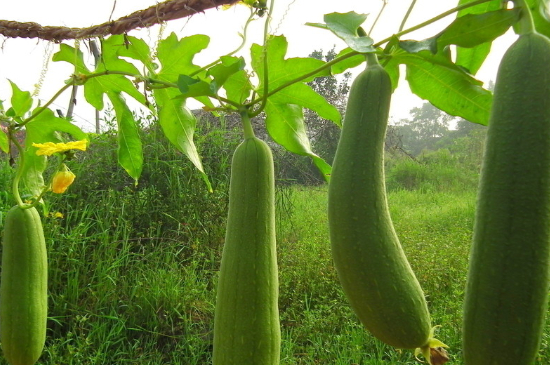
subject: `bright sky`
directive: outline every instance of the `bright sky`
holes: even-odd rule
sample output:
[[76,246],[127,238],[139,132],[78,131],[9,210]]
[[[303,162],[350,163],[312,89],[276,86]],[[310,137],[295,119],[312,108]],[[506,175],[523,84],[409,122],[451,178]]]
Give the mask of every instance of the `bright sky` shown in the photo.
[[[305,57],[316,49],[327,51],[335,45],[337,52],[346,46],[330,32],[321,29],[305,26],[305,22],[323,22],[323,14],[335,12],[345,13],[351,11],[370,14],[363,28],[369,30],[382,5],[382,0],[276,0],[272,30],[277,34],[283,34],[288,38],[289,46],[287,57]],[[19,0],[2,3],[2,19],[37,23],[44,25],[83,27],[100,24],[109,20],[114,20],[138,10],[144,9],[157,3],[153,0],[95,0],[91,2],[68,0]],[[243,6],[235,6],[228,10],[213,9],[189,18],[169,21],[164,35],[174,32],[180,37],[196,34],[208,34],[211,38],[210,47],[195,58],[195,64],[203,65],[234,49],[240,42],[239,34],[249,11]],[[0,55],[0,100],[7,100],[11,95],[8,79],[14,82],[23,90],[33,91],[42,71],[45,58],[49,52],[59,50],[57,45],[34,39],[3,39]],[[397,32],[410,1],[388,0],[388,5],[371,36],[377,41]],[[427,20],[455,6],[458,0],[418,0],[416,6],[407,22],[406,28]],[[67,63],[50,62],[39,98],[47,101],[63,84],[73,71]],[[393,97],[391,118],[397,120],[407,117],[410,108],[421,105],[422,101],[411,93],[403,80]],[[498,63],[503,53],[514,38],[512,33],[495,42],[490,57],[477,76],[482,81],[494,80]],[[81,96],[74,115],[76,121],[87,130],[93,129],[94,113]],[[453,15],[431,26],[411,34],[406,38],[420,40],[436,34],[453,20]],[[160,27],[156,26],[148,29],[130,32],[130,35],[143,38],[153,44],[158,37]],[[260,43],[263,30],[263,21],[256,21],[250,28],[250,42]],[[66,92],[53,107],[66,110],[70,94]],[[243,55],[247,55],[249,48],[244,47]]]

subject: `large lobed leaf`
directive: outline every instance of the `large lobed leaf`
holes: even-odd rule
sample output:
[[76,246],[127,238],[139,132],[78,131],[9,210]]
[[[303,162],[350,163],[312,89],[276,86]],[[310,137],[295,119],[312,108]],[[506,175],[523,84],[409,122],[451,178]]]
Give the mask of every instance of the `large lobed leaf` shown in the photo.
[[311,157],[313,161],[328,182],[330,176],[331,168],[325,161],[313,152],[305,129],[303,110],[300,106],[293,104],[289,104],[277,103],[269,100],[266,106],[266,126],[270,135],[274,141],[283,146],[290,152]]
[[[108,97],[115,111],[118,129],[118,162],[137,183],[143,167],[142,148],[137,123],[121,93],[126,93],[142,104],[147,105],[145,97],[128,77],[120,72],[144,79],[150,78],[179,85],[180,93],[174,88],[155,89],[153,95],[159,111],[159,122],[165,134],[172,144],[187,156],[198,169],[211,190],[210,184],[204,172],[201,161],[193,141],[193,135],[196,123],[195,117],[185,106],[185,98],[192,96],[212,106],[206,97],[215,97],[215,87],[228,81],[239,70],[242,60],[235,58],[224,58],[222,64],[212,70],[211,75],[215,83],[207,82],[200,78],[206,76],[204,72],[195,77],[189,76],[199,72],[200,67],[192,63],[193,59],[196,54],[207,47],[210,39],[204,35],[196,35],[180,39],[173,33],[159,43],[156,55],[159,65],[154,62],[150,47],[142,40],[131,36],[114,35],[102,41],[103,54],[94,72],[107,74],[88,78],[84,85],[84,96],[91,105],[100,110],[104,108],[104,95]],[[60,51],[54,55],[54,60],[68,62],[74,65],[76,73],[88,76],[93,74],[85,65],[82,52],[62,43]],[[138,68],[123,58],[130,58],[143,63],[146,75],[141,75]],[[109,70],[117,73],[109,74]]]
[[115,111],[118,130],[118,162],[135,181],[137,183],[142,171],[143,165],[143,157],[141,140],[140,139],[138,126],[131,111],[120,93],[111,91],[107,93]]
[[[265,68],[265,57],[267,57],[268,85],[268,95],[265,112],[268,131],[271,137],[283,147],[292,152],[310,156],[328,180],[330,167],[322,159],[312,152],[303,118],[303,107],[310,109],[322,117],[341,125],[341,116],[338,110],[323,97],[315,92],[310,86],[304,83],[312,80],[316,77],[329,75],[328,68],[320,72],[315,72],[324,65],[324,61],[312,58],[295,58],[285,59],[288,45],[285,37],[281,36],[270,37],[266,46],[253,45],[251,49],[252,57],[252,67],[258,75],[260,82],[257,92],[263,98],[265,94],[264,86]],[[290,84],[291,81],[307,74],[311,75],[300,82]]]
[[483,89],[482,83],[452,63],[447,63],[440,57],[425,51],[418,54],[408,54],[400,56],[400,61],[408,66],[406,75],[411,91],[420,97],[429,101],[435,106],[451,115],[459,116],[471,122],[487,125],[489,117],[489,113],[492,101],[492,95],[490,91]]
[[345,42],[349,47],[349,48],[361,53],[370,52],[374,52],[373,41],[370,37],[366,36],[360,27],[365,21],[368,15],[366,14],[360,14],[353,12],[349,12],[347,13],[334,13],[326,14],[324,17],[325,24],[321,23],[305,23],[307,25],[324,29],[331,31]]
[[[492,42],[488,41],[471,48],[457,47],[456,56],[456,64],[461,66],[468,70],[471,74],[475,75],[489,54],[491,48]],[[490,11],[494,11],[501,8],[502,0],[494,0],[486,3],[479,4],[465,9],[457,13],[457,19],[468,14],[482,14]],[[474,0],[459,0],[458,5],[466,4]]]
[[[114,94],[124,92],[131,96],[136,100],[142,104],[146,103],[144,96],[136,87],[125,75],[115,74],[110,74],[99,77],[88,78],[84,85],[84,95],[87,101],[95,108],[102,111],[104,107],[104,96],[109,93]],[[138,76],[140,76],[139,70],[133,65],[127,61],[118,57],[117,50],[124,46],[120,37],[114,36],[107,39],[102,42],[102,52],[101,59],[93,73],[98,73],[111,71],[124,72]],[[53,61],[64,61],[72,64],[75,68],[75,73],[87,76],[91,75],[92,73],[85,64],[83,53],[79,50],[65,44],[61,44],[58,52],[53,55]]]
[[189,159],[200,172],[209,190],[212,191],[211,185],[205,172],[193,138],[196,125],[196,119],[194,115],[185,105],[185,99],[178,95],[177,90],[169,89],[160,89],[154,91],[154,96],[157,103],[159,122],[165,135],[172,144],[181,152],[186,155]]

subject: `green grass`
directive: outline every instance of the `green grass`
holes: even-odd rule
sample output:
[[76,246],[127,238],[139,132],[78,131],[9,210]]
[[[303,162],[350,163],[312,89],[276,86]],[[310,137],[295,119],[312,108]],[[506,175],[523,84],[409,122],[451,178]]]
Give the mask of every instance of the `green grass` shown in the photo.
[[[362,328],[349,308],[338,285],[336,274],[331,262],[326,213],[327,196],[325,188],[315,189],[308,188],[294,190],[295,211],[292,217],[281,231],[279,243],[280,251],[281,303],[283,326],[291,328],[285,332],[283,364],[410,364],[416,363],[410,351],[397,351],[377,341]],[[461,305],[473,219],[475,195],[471,193],[456,194],[442,193],[423,194],[416,191],[401,190],[389,195],[392,217],[405,250],[427,295],[434,323],[442,326],[436,334],[451,347],[451,359],[459,359]]]
[[[295,211],[292,217],[281,231],[279,244],[280,250],[281,306],[285,340],[283,344],[283,364],[417,364],[409,351],[397,351],[377,341],[364,330],[348,307],[338,285],[336,274],[331,262],[327,225],[326,206],[327,200],[326,189],[296,188],[294,192]],[[408,258],[426,294],[434,325],[440,325],[435,336],[450,346],[449,353],[452,364],[461,364],[461,332],[462,306],[475,207],[475,191],[422,193],[418,191],[399,190],[390,193],[388,197],[394,224]],[[547,364],[550,326],[547,326],[543,339],[538,364]]]
[[[41,365],[75,365],[124,364],[145,365],[178,364],[203,365],[211,363],[213,319],[217,276],[222,249],[227,201],[228,159],[220,166],[205,166],[216,173],[211,175],[216,192],[206,194],[204,183],[183,157],[168,150],[160,151],[168,160],[153,159],[138,189],[129,188],[124,173],[112,168],[113,161],[101,162],[102,150],[87,157],[95,167],[86,175],[85,163],[80,170],[75,168],[78,178],[67,194],[49,197],[50,209],[64,213],[64,218],[44,217],[44,223],[49,255],[49,306],[48,337]],[[277,188],[277,222],[280,287],[280,313],[282,332],[281,364],[372,365],[392,364],[401,365],[417,363],[411,351],[398,351],[374,339],[358,322],[342,294],[331,259],[326,208],[327,188],[323,186]],[[475,206],[475,186],[468,185],[471,178],[458,181],[450,174],[437,174],[439,169],[426,166],[415,188],[394,183],[388,195],[392,217],[405,251],[427,296],[434,325],[442,325],[435,335],[450,346],[451,364],[461,364],[461,311]],[[549,359],[550,326],[546,326],[537,364],[547,364]],[[0,195],[4,212],[11,204],[8,192]],[[10,179],[5,165],[1,170],[0,181]],[[221,140],[212,149],[231,148]],[[437,184],[427,184],[434,173],[439,175]]]

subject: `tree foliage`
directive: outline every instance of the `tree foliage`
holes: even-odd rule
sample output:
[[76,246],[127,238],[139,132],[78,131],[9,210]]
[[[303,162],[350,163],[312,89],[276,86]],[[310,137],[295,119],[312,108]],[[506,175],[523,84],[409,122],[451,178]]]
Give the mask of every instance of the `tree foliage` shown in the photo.
[[445,137],[449,131],[449,126],[453,117],[436,108],[431,104],[426,102],[421,106],[410,109],[411,119],[401,119],[395,127],[398,133],[401,137],[404,149],[416,156],[426,149],[432,150],[436,149],[437,143]]
[[[332,163],[339,138],[340,132],[340,127],[332,121],[323,118],[309,110],[306,113],[306,122],[309,132],[309,136],[315,151],[328,162]],[[321,95],[343,115],[345,110],[350,85],[351,73],[346,71],[339,79],[334,75],[319,77],[308,84],[320,95]],[[308,56],[328,62],[333,60],[337,55],[334,47],[324,54],[322,50],[316,50]]]
[[426,102],[419,107],[415,107],[410,110],[411,119],[402,119],[395,125],[391,126],[388,135],[387,144],[391,148],[400,150],[411,157],[415,158],[427,152],[442,149],[447,149],[460,158],[476,166],[480,163],[483,149],[486,127],[482,125],[453,117],[438,109],[430,103]]

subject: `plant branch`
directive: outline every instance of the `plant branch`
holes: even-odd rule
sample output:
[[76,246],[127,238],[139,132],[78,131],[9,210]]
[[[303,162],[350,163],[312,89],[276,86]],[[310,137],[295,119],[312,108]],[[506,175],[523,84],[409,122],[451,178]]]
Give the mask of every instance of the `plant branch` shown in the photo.
[[263,55],[263,65],[264,71],[263,84],[263,94],[261,100],[261,105],[253,112],[250,115],[251,118],[256,116],[260,114],[265,108],[269,94],[269,82],[268,59],[268,53],[269,33],[268,35],[269,28],[269,24],[272,17],[273,8],[274,4],[274,0],[271,0],[266,19],[264,26],[264,47],[262,55]]
[[20,122],[19,126],[23,126],[27,124],[44,111],[61,95],[64,91],[73,86],[73,82],[68,84],[64,85],[48,102],[39,108],[30,117],[26,119],[21,123]]
[[[242,41],[241,43],[236,49],[225,55],[227,57],[231,56],[237,53],[238,52],[245,46],[247,38],[246,36],[248,31],[248,28],[250,24],[254,19],[255,11],[251,9],[251,11],[250,15],[245,24],[243,30]],[[216,60],[194,72],[193,72],[188,76],[192,77],[209,68],[212,67],[221,62],[221,57]]]
[[382,8],[380,10],[369,31],[367,35],[371,35],[377,23],[386,7],[388,2],[387,0],[382,0],[383,2]]
[[403,19],[399,28],[399,32],[401,32],[403,29],[415,5],[417,0],[412,0],[412,1]]
[[[351,57],[362,54],[356,51],[352,51],[348,53],[334,59],[326,63],[322,66],[312,71],[287,82],[274,89],[269,92],[265,93],[265,98],[266,98],[274,94],[291,85],[313,76],[321,72],[326,69],[331,67],[335,64]],[[260,102],[260,100],[256,100],[246,105],[251,106]]]
[[380,41],[373,45],[374,47],[378,47],[385,43],[389,41],[394,37],[399,37],[403,35],[407,34],[431,24],[444,18],[454,13],[473,6],[488,2],[494,0],[477,0],[469,3],[463,4],[440,14],[437,16],[417,25],[397,33]]

